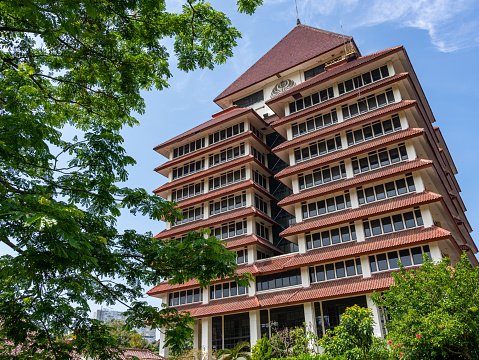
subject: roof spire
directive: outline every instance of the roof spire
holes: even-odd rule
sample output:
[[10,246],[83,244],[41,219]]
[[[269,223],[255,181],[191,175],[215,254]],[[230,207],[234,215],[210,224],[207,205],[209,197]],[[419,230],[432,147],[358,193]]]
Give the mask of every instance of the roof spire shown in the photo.
[[295,0],[296,11],[297,19],[297,25],[300,25],[301,23],[299,17],[297,4],[297,0]]

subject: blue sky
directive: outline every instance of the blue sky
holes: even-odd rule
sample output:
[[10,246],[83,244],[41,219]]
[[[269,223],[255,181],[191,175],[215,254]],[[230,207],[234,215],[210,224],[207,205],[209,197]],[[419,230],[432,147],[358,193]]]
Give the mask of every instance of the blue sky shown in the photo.
[[[478,115],[474,105],[479,99],[478,82],[479,78],[475,63],[479,55],[479,4],[473,1],[463,0],[414,1],[410,0],[331,0],[327,1],[311,0],[298,0],[298,9],[300,20],[304,24],[340,33],[342,24],[344,34],[353,36],[363,55],[404,44],[436,119],[435,125],[440,127],[459,172],[457,176],[471,225],[475,230],[479,225],[479,193],[476,186],[479,172],[474,145],[479,135]],[[293,0],[265,0],[264,5],[252,16],[235,13],[234,1],[212,1],[212,5],[227,13],[236,27],[243,33],[233,58],[212,70],[200,70],[188,73],[182,73],[173,68],[173,77],[167,90],[144,93],[146,104],[146,113],[138,117],[141,125],[124,131],[125,148],[139,163],[130,170],[129,185],[141,187],[152,190],[166,182],[166,178],[154,172],[153,168],[167,160],[152,150],[154,146],[209,119],[220,109],[212,100],[292,29],[296,23],[296,12]],[[129,228],[157,233],[164,228],[164,224],[137,217],[125,216],[119,224],[121,228]],[[167,1],[171,11],[179,11],[182,0]],[[149,298],[149,302],[158,306],[159,301]]]

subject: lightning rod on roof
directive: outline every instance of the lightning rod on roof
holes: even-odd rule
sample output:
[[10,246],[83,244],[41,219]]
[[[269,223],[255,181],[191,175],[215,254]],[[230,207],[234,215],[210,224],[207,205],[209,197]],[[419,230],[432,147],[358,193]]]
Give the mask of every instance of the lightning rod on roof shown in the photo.
[[297,4],[297,0],[295,0],[296,13],[297,17],[297,25],[300,25],[301,23],[299,17]]

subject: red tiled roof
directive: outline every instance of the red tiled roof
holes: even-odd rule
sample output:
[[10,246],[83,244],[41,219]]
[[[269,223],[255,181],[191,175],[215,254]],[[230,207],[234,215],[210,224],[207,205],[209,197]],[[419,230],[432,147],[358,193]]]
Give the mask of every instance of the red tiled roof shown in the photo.
[[159,166],[154,169],[154,171],[158,171],[181,164],[188,162],[197,157],[208,154],[220,148],[245,140],[250,137],[256,140],[262,144],[267,150],[267,151],[271,151],[267,145],[261,140],[250,130],[233,137],[229,139],[204,148],[198,151],[192,152],[185,156],[180,157],[173,160],[168,161]]
[[290,89],[267,101],[266,103],[270,104],[278,101],[289,96],[290,95],[300,91],[311,87],[328,80],[343,73],[355,68],[389,55],[396,52],[403,50],[403,46],[398,46],[392,48],[381,51],[371,54],[360,57],[352,61],[346,62],[338,66],[319,74],[312,78]]
[[370,216],[377,215],[410,207],[440,201],[443,196],[429,191],[424,191],[420,193],[411,193],[363,205],[358,208],[343,210],[320,216],[314,217],[292,225],[280,233],[280,236],[284,237],[306,232],[321,228],[355,220],[366,218]]
[[216,102],[228,96],[259,82],[260,82],[329,51],[339,46],[343,46],[344,41],[350,41],[351,37],[338,34],[307,26],[303,25],[298,25],[238,78],[220,94],[213,100]]
[[166,358],[149,350],[145,349],[131,348],[121,348],[119,349],[123,351],[123,355],[120,355],[120,359],[131,360],[134,358],[138,358],[140,360],[161,360],[166,359]]
[[222,214],[212,216],[207,219],[204,219],[187,223],[173,227],[168,230],[165,229],[155,236],[155,238],[167,238],[181,234],[185,234],[192,231],[202,228],[207,228],[214,225],[220,224],[244,217],[253,216],[257,216],[270,223],[276,225],[280,226],[267,215],[252,206],[244,208],[241,208],[229,211]]
[[320,137],[324,137],[364,123],[370,122],[405,109],[415,106],[417,102],[414,100],[402,100],[402,101],[385,106],[365,114],[345,120],[344,122],[338,123],[307,134],[302,136],[297,137],[292,140],[283,142],[283,143],[275,147],[272,151],[275,153],[294,147],[299,146]]
[[275,175],[275,178],[279,179],[288,176],[317,168],[318,167],[326,165],[330,163],[339,161],[364,152],[367,152],[415,137],[423,135],[425,129],[419,128],[407,128],[409,129],[402,130],[382,136],[372,140],[348,147],[348,148],[323,155],[307,161],[301,162],[292,166],[287,167]]
[[256,244],[271,250],[277,254],[281,254],[283,252],[268,241],[259,237],[255,235],[248,235],[246,236],[236,237],[227,240],[226,248],[229,250],[235,249],[246,246]]
[[193,205],[211,200],[225,196],[229,194],[247,189],[252,187],[257,191],[270,198],[276,201],[278,200],[267,191],[263,188],[250,179],[247,179],[218,189],[196,196],[191,197],[177,202],[179,208],[185,208]]
[[294,113],[290,115],[280,118],[269,125],[275,128],[289,122],[295,121],[302,118],[330,108],[351,99],[358,98],[359,94],[364,95],[375,91],[379,88],[387,86],[409,77],[408,72],[400,73],[371,84],[362,88],[331,99],[316,105]]
[[427,167],[431,167],[433,163],[431,160],[417,159],[410,161],[402,162],[380,168],[357,175],[351,178],[347,178],[316,186],[296,194],[292,194],[277,203],[280,206],[287,205],[324,195],[369,183],[382,178],[405,173]]
[[229,111],[223,111],[219,113],[211,119],[173,138],[154,147],[153,150],[157,151],[162,148],[175,143],[195,134],[213,127],[223,122],[245,114],[249,112],[250,113],[257,117],[260,121],[264,122],[258,114],[250,108],[232,108],[230,109],[225,109]]
[[228,162],[203,170],[191,175],[187,176],[181,178],[164,184],[153,191],[155,193],[171,189],[185,185],[193,183],[195,181],[200,180],[212,175],[217,175],[222,172],[230,169],[236,166],[243,165],[250,162],[255,162],[260,166],[266,171],[272,175],[273,173],[263,164],[250,154]]

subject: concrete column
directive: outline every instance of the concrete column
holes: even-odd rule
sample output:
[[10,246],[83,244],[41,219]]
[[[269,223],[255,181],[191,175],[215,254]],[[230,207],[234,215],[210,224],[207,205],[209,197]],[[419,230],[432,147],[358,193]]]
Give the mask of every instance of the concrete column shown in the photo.
[[299,253],[306,253],[307,249],[306,238],[304,233],[298,235],[298,241]]
[[251,296],[249,297],[255,296],[256,292],[256,286],[255,277],[254,279],[249,281],[248,295]]
[[250,235],[255,234],[255,225],[254,218],[248,218],[247,221],[247,234]]
[[173,180],[173,170],[171,170],[173,169],[169,170],[168,177],[168,182],[172,182]]
[[295,164],[296,163],[294,153],[294,149],[290,149],[289,152],[289,165],[291,166]]
[[394,96],[395,102],[398,102],[402,100],[402,97],[399,89],[397,85],[393,85],[392,87]]
[[202,337],[201,341],[202,345],[202,350],[207,353],[212,351],[212,317],[207,317],[209,318],[203,318],[201,322],[202,328]]
[[423,221],[423,226],[426,228],[434,225],[434,221],[428,205],[423,205],[421,206],[420,207],[421,214]]
[[364,255],[360,257],[362,274],[363,278],[367,278],[371,277],[371,270],[369,264],[369,259],[368,255]]
[[254,264],[257,260],[257,256],[256,249],[254,245],[250,245],[247,247],[248,255],[248,264]]
[[246,179],[253,179],[252,170],[252,168],[250,164],[247,164],[245,167],[245,171]]
[[301,267],[301,277],[302,287],[306,288],[311,286],[310,285],[309,268],[309,267],[305,266],[307,267]]
[[245,141],[245,155],[253,154],[252,153],[250,141]]
[[336,109],[337,116],[338,120],[338,124],[339,123],[344,121],[343,113],[342,115],[342,110],[341,106],[337,106]]
[[442,253],[439,246],[438,242],[428,243],[429,247],[431,256],[431,260],[435,262],[438,262],[442,260]]
[[208,169],[210,167],[209,160],[209,155],[208,153],[205,157],[205,169]]
[[[305,322],[307,331],[310,331],[316,334],[316,323],[315,318],[314,303],[312,302],[308,302],[303,304],[304,308]],[[313,348],[315,344],[310,343],[308,347]]]
[[210,215],[209,210],[209,202],[205,202],[204,205],[204,210],[203,208],[204,214],[204,219],[208,219]]
[[352,161],[349,159],[345,159],[344,164],[345,162],[346,177],[348,178],[352,178],[354,175],[352,164]]
[[286,130],[287,140],[289,141],[293,139],[292,128],[291,124],[290,126],[289,124]]
[[250,188],[246,190],[246,207],[253,206],[254,206],[254,193],[252,189]]
[[253,346],[255,345],[257,341],[261,339],[261,333],[260,314],[260,310],[251,310],[253,311],[249,311],[250,331],[250,345]]
[[348,145],[346,133],[344,132],[345,131],[341,132],[341,142],[342,148],[343,150],[348,148]]
[[405,129],[409,128],[409,124],[406,116],[404,112],[401,112],[399,115],[400,120],[401,124],[401,128],[404,129]]
[[209,287],[205,289],[203,289],[203,299],[202,303],[205,305],[208,304],[210,299],[209,300],[210,294]]
[[416,191],[416,193],[419,193],[425,190],[425,185],[421,176],[419,172],[414,172],[413,174],[413,178]]
[[245,120],[244,122],[244,126],[245,132],[251,129],[251,125],[249,120]]
[[382,337],[381,320],[380,322],[379,310],[377,306],[372,302],[370,295],[366,295],[367,303],[368,308],[372,308],[373,318],[375,323],[374,328],[374,335],[378,337]]
[[359,206],[359,202],[356,189],[354,188],[352,189],[350,189],[349,194],[350,194],[351,204],[351,208],[358,208]]
[[160,331],[160,337],[159,342],[160,340],[159,349],[159,355],[164,357],[167,358],[168,358],[169,354],[169,349],[168,347],[164,347],[165,345],[165,339],[166,335],[165,334],[166,330],[165,328],[161,328]]
[[301,206],[303,206],[299,203],[296,203],[295,206],[295,215],[296,221],[297,223],[303,221]]
[[387,63],[389,75],[391,76],[395,75],[395,71],[394,67],[392,63],[392,61],[388,61]]
[[193,346],[194,349],[200,349],[200,341],[201,343],[200,335],[200,331],[199,329],[201,325],[200,324],[200,320],[198,319],[196,319],[194,327],[194,331]]
[[293,192],[294,194],[298,194],[300,191],[299,184],[298,175],[294,175],[292,179],[292,184]]
[[365,241],[365,235],[364,231],[363,222],[360,220],[356,220],[354,223],[355,228],[356,232],[356,237],[358,242]]
[[413,160],[417,158],[417,154],[414,146],[412,140],[406,140],[405,143],[406,150],[407,152],[408,160]]

